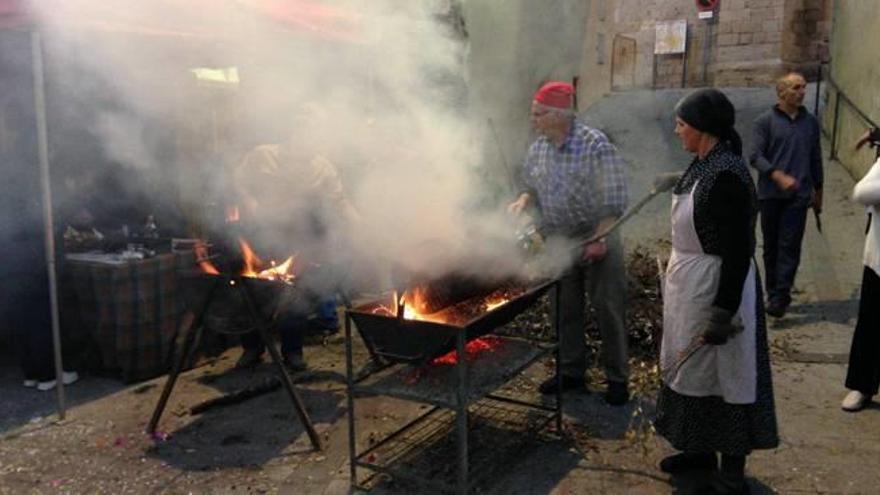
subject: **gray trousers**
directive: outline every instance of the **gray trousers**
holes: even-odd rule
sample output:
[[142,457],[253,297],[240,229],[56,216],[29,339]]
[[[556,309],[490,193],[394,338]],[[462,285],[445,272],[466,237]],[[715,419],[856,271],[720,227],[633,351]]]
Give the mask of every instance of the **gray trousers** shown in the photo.
[[587,348],[585,342],[585,292],[589,294],[590,302],[596,312],[602,342],[601,353],[601,363],[608,381],[627,383],[629,372],[628,368],[627,333],[625,326],[626,277],[623,246],[619,234],[615,232],[606,239],[608,251],[602,260],[593,264],[578,263],[561,277],[559,302],[554,295],[551,299],[551,314],[555,314],[555,307],[559,303],[560,315],[561,369],[564,376],[583,377],[587,362]]

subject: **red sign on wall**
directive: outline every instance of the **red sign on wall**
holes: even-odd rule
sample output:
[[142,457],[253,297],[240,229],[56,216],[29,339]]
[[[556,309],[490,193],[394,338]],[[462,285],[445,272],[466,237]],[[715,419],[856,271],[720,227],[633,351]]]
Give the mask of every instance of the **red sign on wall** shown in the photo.
[[696,8],[697,6],[698,11],[702,12],[715,10],[719,0],[695,0]]

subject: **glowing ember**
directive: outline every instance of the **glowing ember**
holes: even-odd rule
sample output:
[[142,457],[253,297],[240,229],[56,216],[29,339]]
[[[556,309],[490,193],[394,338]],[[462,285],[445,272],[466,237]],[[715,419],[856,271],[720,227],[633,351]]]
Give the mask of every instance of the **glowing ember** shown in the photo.
[[[496,336],[488,336],[472,340],[465,345],[465,360],[472,361],[484,354],[492,352],[502,344],[502,340]],[[431,365],[455,365],[458,361],[457,351],[452,351],[442,356],[436,358],[431,361]]]
[[485,308],[486,312],[492,311],[494,309],[503,305],[509,301],[509,299],[502,297],[495,298],[489,299],[485,301]]

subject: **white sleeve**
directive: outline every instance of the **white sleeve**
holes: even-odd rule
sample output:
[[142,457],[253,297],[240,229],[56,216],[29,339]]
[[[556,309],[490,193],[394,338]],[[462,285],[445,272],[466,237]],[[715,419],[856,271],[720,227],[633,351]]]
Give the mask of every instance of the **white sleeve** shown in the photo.
[[866,206],[873,206],[880,205],[880,157],[865,175],[855,186],[853,192],[853,199],[857,202]]

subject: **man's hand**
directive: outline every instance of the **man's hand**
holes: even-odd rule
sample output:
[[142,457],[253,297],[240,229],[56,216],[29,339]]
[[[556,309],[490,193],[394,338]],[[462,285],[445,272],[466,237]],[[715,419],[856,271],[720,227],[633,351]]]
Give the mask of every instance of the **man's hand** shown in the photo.
[[656,175],[653,181],[653,189],[658,192],[665,192],[673,188],[681,178],[683,172],[676,172],[672,173],[664,173]]
[[516,200],[508,205],[507,209],[508,213],[516,216],[521,215],[529,203],[530,197],[529,193],[522,193]]
[[814,189],[811,202],[811,206],[814,210],[816,214],[821,214],[823,205],[823,189]]
[[602,260],[607,255],[607,246],[604,239],[601,239],[585,245],[583,251],[583,260],[589,262],[597,262]]
[[770,177],[783,192],[793,192],[798,190],[799,186],[797,179],[790,175],[780,170],[774,170],[770,175]]
[[708,321],[704,323],[703,330],[701,334],[702,340],[706,343],[712,345],[723,345],[733,336],[742,331],[742,327],[731,324],[733,313],[725,309],[712,306],[709,311],[709,316]]

